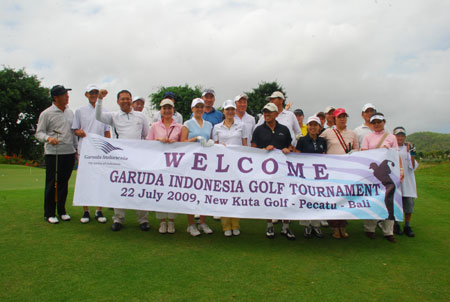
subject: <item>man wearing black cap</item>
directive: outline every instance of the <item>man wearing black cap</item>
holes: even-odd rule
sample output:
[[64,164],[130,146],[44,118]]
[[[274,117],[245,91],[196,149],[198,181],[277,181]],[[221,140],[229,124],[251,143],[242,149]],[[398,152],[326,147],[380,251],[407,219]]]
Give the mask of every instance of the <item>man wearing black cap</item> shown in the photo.
[[[66,221],[70,221],[70,216],[66,213],[65,206],[68,190],[68,183],[74,166],[77,141],[75,136],[71,128],[74,117],[72,110],[68,106],[69,97],[68,93],[71,89],[61,85],[57,85],[51,88],[52,105],[41,113],[39,117],[36,133],[36,137],[39,141],[44,142],[46,169],[45,200],[44,201],[44,219],[51,224],[55,224],[59,222],[56,216],[56,208],[61,220]],[[57,192],[55,195],[55,188],[57,188]]]

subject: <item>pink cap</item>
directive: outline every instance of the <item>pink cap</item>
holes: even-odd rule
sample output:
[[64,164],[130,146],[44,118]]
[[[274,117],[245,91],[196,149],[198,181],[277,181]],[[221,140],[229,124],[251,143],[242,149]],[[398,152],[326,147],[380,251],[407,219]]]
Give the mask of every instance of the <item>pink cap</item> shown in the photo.
[[348,115],[345,110],[344,108],[338,108],[334,111],[333,116],[336,117],[337,117],[342,114],[346,114],[347,118],[348,116]]

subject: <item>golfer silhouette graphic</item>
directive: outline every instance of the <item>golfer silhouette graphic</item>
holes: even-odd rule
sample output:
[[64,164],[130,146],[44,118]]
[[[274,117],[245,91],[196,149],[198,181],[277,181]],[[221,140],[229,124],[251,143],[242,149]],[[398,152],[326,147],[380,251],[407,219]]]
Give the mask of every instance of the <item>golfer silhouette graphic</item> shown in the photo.
[[395,185],[393,181],[389,175],[391,173],[391,169],[389,165],[390,163],[394,168],[395,164],[390,160],[385,160],[379,165],[374,162],[370,164],[369,168],[373,170],[374,175],[385,187],[385,205],[387,209],[389,215],[388,220],[394,220],[394,209],[393,205],[394,201]]

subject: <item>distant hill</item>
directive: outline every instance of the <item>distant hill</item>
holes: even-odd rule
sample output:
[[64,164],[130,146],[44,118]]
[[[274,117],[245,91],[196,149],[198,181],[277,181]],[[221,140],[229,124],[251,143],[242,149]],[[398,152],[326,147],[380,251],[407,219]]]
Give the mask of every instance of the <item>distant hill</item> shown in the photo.
[[415,144],[417,152],[443,151],[450,151],[450,134],[446,134],[431,132],[417,132],[407,136],[407,141]]

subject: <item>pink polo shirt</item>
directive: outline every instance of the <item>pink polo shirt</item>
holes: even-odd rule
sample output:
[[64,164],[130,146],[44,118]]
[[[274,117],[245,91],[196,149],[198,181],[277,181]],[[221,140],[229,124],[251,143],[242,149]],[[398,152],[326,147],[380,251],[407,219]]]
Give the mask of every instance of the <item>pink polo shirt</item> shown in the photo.
[[[383,136],[385,133],[384,129],[383,131],[377,132],[373,132],[365,136],[362,143],[361,149],[368,150],[372,149],[376,149]],[[381,145],[380,148],[394,148],[398,149],[398,145],[396,137],[392,134],[388,134],[387,136]]]
[[168,129],[165,126],[162,120],[153,123],[146,138],[148,140],[155,140],[159,138],[167,138],[179,142],[181,137],[181,133],[182,125],[177,123],[176,123],[173,119],[171,124]]

